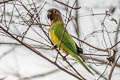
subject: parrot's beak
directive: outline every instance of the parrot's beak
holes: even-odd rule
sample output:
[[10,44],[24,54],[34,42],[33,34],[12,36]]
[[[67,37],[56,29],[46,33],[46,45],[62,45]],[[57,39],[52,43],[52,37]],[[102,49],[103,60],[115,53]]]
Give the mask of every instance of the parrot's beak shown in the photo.
[[47,18],[50,19],[50,17],[52,13],[49,11],[48,10]]

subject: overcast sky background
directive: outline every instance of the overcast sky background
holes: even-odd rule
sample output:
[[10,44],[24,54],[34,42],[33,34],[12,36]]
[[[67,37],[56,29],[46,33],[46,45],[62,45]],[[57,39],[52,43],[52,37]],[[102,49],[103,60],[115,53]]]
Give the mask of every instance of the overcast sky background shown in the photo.
[[[36,78],[28,79],[29,80],[68,80],[77,80],[77,79],[66,73],[60,70],[55,66],[39,56],[35,54],[29,50],[22,46],[20,46],[0,44],[0,56],[1,56],[6,53],[10,53],[0,58],[0,79],[3,78],[5,79],[3,80],[24,80],[24,78],[29,77],[33,75],[42,74],[55,70],[56,72],[53,73],[48,75],[42,76]],[[107,18],[105,22],[105,24],[108,30],[111,31],[115,31],[117,27],[118,24],[110,20],[112,17],[116,19],[118,21],[120,21],[120,0],[79,0],[79,6],[81,6],[81,9],[78,10],[79,16],[83,16],[85,17],[81,17],[79,18],[80,32],[80,39],[85,41],[97,47],[102,48],[106,47],[104,42],[101,34],[96,34],[93,36],[88,37],[91,32],[98,30],[102,30],[101,22],[102,22],[105,15],[91,16],[85,16],[86,15],[91,15],[92,13],[96,14],[101,13],[105,13],[105,11],[109,11],[110,9],[115,7],[117,9],[116,10],[112,16]],[[45,4],[40,14],[40,19],[41,23],[46,24],[50,23],[50,22],[47,18],[47,10],[53,8],[59,9],[62,14],[63,20],[65,20],[64,14],[65,16],[66,12],[63,8],[66,7],[56,2],[53,2],[53,0],[45,0],[39,1],[41,0],[35,0],[36,6],[40,7],[44,5]],[[40,41],[49,45],[46,41],[37,35],[34,31],[35,30],[41,34],[44,38],[44,34],[41,31],[39,27],[35,26],[32,26],[32,29],[29,30],[26,36],[36,40]],[[82,66],[78,64],[73,65],[81,72],[83,76],[86,76],[87,74],[87,79],[90,80],[94,80],[98,78],[100,76],[95,75],[95,77],[90,74],[88,74],[86,70],[84,70]],[[56,55],[56,51],[55,50],[51,50],[37,49],[41,52],[46,54],[43,54],[49,57],[54,60]],[[23,33],[27,28],[27,27],[17,24],[13,24],[12,27],[10,27],[11,32],[14,33],[18,34],[18,31],[15,30],[14,26],[18,26],[16,27],[18,28],[20,33]],[[115,68],[112,78],[112,80],[120,80],[120,68]],[[1,37],[2,33],[0,33],[0,43],[15,42],[17,42],[16,41],[10,38],[2,36]],[[73,27],[73,23],[72,21],[68,23],[67,29],[69,33],[75,36],[77,36]],[[101,65],[97,66],[95,65],[91,65],[100,72],[102,73],[105,70],[106,66],[107,65]],[[6,7],[6,11],[11,12],[13,8],[14,7],[10,4],[7,4]],[[38,46],[38,43],[29,40],[25,40],[23,41],[29,44],[37,44]],[[87,46],[83,44],[82,47],[86,54],[90,47],[88,50],[88,46]],[[18,7],[18,8],[23,15],[25,14],[26,16],[26,11],[20,7]],[[115,34],[111,34],[111,38],[112,44],[114,44],[115,36]],[[109,75],[109,70],[111,70],[111,69],[110,65],[105,73],[107,77],[108,73]],[[110,47],[109,41],[107,36],[105,35],[106,36],[107,44],[108,44],[107,47]],[[28,5],[28,0],[22,0],[24,4]],[[69,5],[73,6],[73,0],[69,0]],[[67,3],[68,0],[58,0],[65,3]],[[15,19],[16,23],[18,20],[18,22],[22,19]],[[18,13],[14,11],[14,15],[18,15]],[[48,31],[49,27],[45,27],[46,31]],[[74,11],[75,13],[74,9],[72,14],[74,17]],[[106,57],[104,57],[100,59],[106,59]],[[78,45],[78,41],[75,40],[77,43]],[[60,61],[62,62],[63,60],[61,59]],[[120,37],[117,39],[120,40]],[[103,78],[99,79],[102,80],[103,80]],[[119,53],[120,53],[119,49],[118,52]],[[119,44],[118,47],[120,46]],[[107,53],[102,53],[105,54]]]

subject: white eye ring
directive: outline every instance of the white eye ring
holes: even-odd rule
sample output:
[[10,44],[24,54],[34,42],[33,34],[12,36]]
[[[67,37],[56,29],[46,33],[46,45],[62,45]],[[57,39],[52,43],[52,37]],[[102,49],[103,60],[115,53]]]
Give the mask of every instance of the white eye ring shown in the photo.
[[57,14],[58,12],[55,10],[53,10],[53,13]]

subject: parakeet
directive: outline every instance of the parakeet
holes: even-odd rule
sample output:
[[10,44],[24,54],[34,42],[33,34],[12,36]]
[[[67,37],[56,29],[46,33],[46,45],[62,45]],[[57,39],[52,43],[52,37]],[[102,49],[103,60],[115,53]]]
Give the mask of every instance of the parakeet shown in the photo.
[[79,53],[83,53],[83,49],[78,47],[77,45],[72,38],[72,37],[68,32],[65,27],[65,25],[62,19],[60,11],[56,9],[49,9],[48,11],[47,18],[48,16],[48,20],[49,18],[51,22],[50,31],[50,38],[54,45],[54,46],[58,46],[56,47],[58,48],[64,53],[69,54],[73,57],[81,64],[82,64],[82,65],[88,72],[92,73],[89,69],[79,57]]

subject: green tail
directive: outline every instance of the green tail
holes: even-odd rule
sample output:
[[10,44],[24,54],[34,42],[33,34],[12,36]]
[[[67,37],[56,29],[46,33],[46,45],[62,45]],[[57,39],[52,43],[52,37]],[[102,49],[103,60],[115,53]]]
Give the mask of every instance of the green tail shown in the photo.
[[65,44],[66,44],[68,48],[72,51],[70,54],[72,56],[84,67],[87,71],[93,75],[94,75],[90,70],[84,63],[78,56],[77,52],[70,44],[64,43]]

